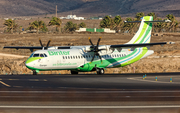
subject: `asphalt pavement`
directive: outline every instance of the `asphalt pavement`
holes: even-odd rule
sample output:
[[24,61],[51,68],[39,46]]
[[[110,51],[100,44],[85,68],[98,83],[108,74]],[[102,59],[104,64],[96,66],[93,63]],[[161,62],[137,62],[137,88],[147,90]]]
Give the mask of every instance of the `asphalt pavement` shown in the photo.
[[140,113],[149,112],[166,113],[170,112],[175,113],[180,111],[180,73],[139,73],[137,74],[117,74],[95,75],[86,75],[82,74],[78,75],[17,75],[0,75],[0,113],[27,113],[52,112],[73,113],[88,112],[86,113],[93,112],[97,113],[101,112],[106,113],[112,112],[114,113],[125,112],[136,112]]

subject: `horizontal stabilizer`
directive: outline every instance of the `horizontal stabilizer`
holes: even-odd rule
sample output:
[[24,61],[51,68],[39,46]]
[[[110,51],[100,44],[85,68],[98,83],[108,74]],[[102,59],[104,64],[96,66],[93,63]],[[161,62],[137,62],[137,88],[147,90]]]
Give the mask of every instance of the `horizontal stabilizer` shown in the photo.
[[[158,20],[156,21],[143,21],[148,23],[163,22],[168,22],[166,23],[171,22],[173,21],[168,20]],[[141,23],[142,21],[123,21],[126,23]]]
[[175,44],[175,42],[161,42],[157,43],[149,43],[135,44],[130,44],[116,45],[112,45],[109,47],[114,48],[128,47],[144,47],[149,46],[158,45],[171,44]]

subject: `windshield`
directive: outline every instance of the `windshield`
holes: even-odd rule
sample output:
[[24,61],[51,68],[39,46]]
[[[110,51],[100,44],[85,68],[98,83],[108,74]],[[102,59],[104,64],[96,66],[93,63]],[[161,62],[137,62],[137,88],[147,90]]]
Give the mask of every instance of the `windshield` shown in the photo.
[[44,53],[33,53],[29,56],[32,57],[46,57],[48,56]]
[[33,57],[34,53],[33,53],[29,56],[32,57]]
[[39,54],[34,54],[33,57],[39,57]]

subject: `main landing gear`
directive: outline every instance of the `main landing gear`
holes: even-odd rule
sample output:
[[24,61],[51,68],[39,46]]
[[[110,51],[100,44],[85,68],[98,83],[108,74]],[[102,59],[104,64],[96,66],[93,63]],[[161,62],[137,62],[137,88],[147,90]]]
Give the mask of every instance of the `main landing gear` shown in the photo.
[[78,74],[78,72],[76,71],[72,71],[71,69],[71,74]]
[[97,74],[104,74],[104,69],[102,68],[97,68],[96,70]]

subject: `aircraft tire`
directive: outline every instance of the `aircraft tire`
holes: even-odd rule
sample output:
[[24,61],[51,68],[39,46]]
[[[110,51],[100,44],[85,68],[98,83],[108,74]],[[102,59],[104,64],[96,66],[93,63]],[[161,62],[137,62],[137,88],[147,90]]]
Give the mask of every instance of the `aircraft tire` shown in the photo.
[[99,68],[95,71],[97,71],[97,74],[104,74],[104,69],[103,68]]
[[102,67],[100,70],[100,74],[104,74],[104,69]]

